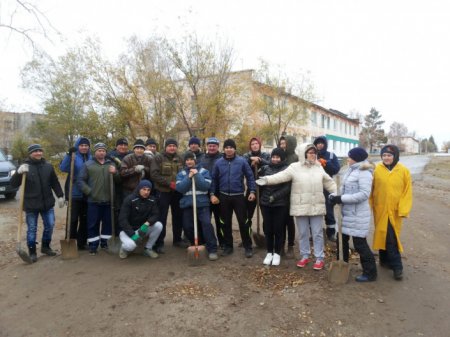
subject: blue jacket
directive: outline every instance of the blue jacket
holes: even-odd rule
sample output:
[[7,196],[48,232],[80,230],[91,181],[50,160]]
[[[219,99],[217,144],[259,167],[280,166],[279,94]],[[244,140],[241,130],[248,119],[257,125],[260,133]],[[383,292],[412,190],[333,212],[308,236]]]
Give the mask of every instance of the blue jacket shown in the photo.
[[[80,141],[86,137],[81,137],[76,140],[74,147],[77,149],[75,157],[74,168],[74,173],[72,179],[73,183],[72,196],[75,199],[83,199],[83,193],[76,184],[76,180],[81,169],[84,163],[92,158],[90,152],[84,155],[80,153],[78,149]],[[66,154],[60,164],[59,167],[62,172],[70,173],[70,168],[71,156]],[[65,194],[67,201],[69,197],[69,190],[69,173],[65,183]]]
[[[211,183],[211,178],[208,170],[202,168],[199,163],[196,167],[198,174],[194,175],[196,188],[196,204],[197,208],[205,207],[209,207],[210,203],[209,196],[209,190]],[[192,207],[193,205],[192,181],[189,177],[189,170],[186,166],[177,174],[176,179],[176,190],[184,195],[182,196],[180,202],[180,207],[185,208]]]
[[210,193],[219,196],[220,193],[230,195],[239,195],[244,194],[245,190],[244,181],[244,177],[247,179],[247,187],[250,192],[256,193],[256,186],[254,176],[251,167],[244,158],[240,156],[235,156],[230,159],[228,159],[224,156],[216,161],[212,175],[212,181]]
[[340,165],[337,157],[334,153],[327,151],[328,144],[327,140],[325,136],[319,136],[321,137],[317,137],[314,141],[315,146],[319,139],[320,140],[324,141],[325,145],[322,150],[318,151],[318,159],[325,159],[327,162],[325,167],[324,168],[325,172],[331,177],[338,173],[340,169]]

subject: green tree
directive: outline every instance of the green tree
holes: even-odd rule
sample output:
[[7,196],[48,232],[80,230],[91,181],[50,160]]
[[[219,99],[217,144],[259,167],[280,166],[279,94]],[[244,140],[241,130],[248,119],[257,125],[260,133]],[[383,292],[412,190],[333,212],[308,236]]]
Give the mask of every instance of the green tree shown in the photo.
[[373,147],[387,141],[386,140],[386,136],[382,126],[385,122],[381,119],[382,115],[375,108],[371,108],[369,114],[364,117],[364,123],[360,135],[360,142],[363,147],[368,148],[370,152],[373,152]]

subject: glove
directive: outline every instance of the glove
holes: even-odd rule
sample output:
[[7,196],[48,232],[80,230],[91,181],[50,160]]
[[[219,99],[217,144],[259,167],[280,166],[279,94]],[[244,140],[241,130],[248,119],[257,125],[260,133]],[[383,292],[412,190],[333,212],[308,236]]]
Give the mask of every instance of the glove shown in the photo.
[[19,167],[17,172],[20,174],[26,173],[29,172],[29,165],[27,164],[21,164],[23,165],[19,165],[21,166]]
[[131,235],[131,239],[137,243],[135,244],[139,244],[143,241],[141,236],[137,233],[135,233],[132,237]]
[[322,167],[326,167],[327,163],[327,161],[325,159],[321,158],[317,160],[321,163]]
[[74,147],[70,147],[68,151],[69,156],[73,155],[71,154],[73,153],[77,151],[78,150]]
[[260,186],[263,186],[267,184],[267,180],[264,178],[260,178],[256,180],[256,184]]
[[170,184],[170,188],[171,190],[175,190],[176,189],[176,185],[175,181],[171,181]]
[[63,197],[59,197],[61,198],[58,198],[58,206],[59,208],[63,208],[65,204],[65,201]]
[[329,200],[333,205],[338,204],[342,204],[341,196],[332,194],[330,194],[328,198]]
[[135,168],[135,172],[139,173],[143,171],[144,170],[144,166],[142,165],[136,165]]
[[271,196],[269,198],[269,203],[273,203],[275,199],[273,198],[275,197]]
[[138,230],[138,233],[140,237],[144,237],[148,231],[149,227],[149,224],[148,223],[144,223]]

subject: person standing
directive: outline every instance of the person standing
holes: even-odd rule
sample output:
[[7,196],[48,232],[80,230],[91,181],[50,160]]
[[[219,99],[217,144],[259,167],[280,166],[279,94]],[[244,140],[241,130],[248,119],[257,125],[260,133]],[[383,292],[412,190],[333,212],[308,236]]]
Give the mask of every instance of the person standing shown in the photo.
[[[209,254],[209,260],[214,261],[218,259],[217,250],[217,242],[211,222],[211,217],[209,207],[210,202],[209,197],[209,191],[211,183],[211,179],[209,171],[197,164],[195,154],[191,152],[187,152],[184,157],[185,167],[177,174],[176,181],[176,190],[183,194],[180,204],[183,214],[183,228],[186,235],[190,241],[192,246],[195,244],[194,237],[194,227],[193,212],[197,212],[197,217],[199,224],[198,229],[202,234],[206,248]],[[196,199],[196,210],[193,209],[193,201],[192,178],[195,182],[196,191],[195,195]]]
[[[214,166],[218,159],[222,158],[222,154],[219,150],[220,141],[215,137],[209,137],[207,140],[207,151],[200,161],[200,163],[203,168],[207,169],[211,176]],[[213,213],[216,229],[216,234],[220,248],[223,249],[225,245],[224,235],[222,225],[220,219],[220,206],[218,203],[214,204],[210,201],[210,217]]]
[[221,220],[223,225],[225,246],[221,256],[226,256],[233,253],[232,221],[233,210],[237,218],[241,237],[245,251],[245,256],[250,259],[253,255],[252,242],[250,235],[250,228],[246,220],[246,211],[244,177],[246,177],[247,189],[251,191],[247,199],[252,202],[256,197],[256,187],[254,177],[250,167],[245,159],[236,155],[236,142],[230,138],[224,141],[224,155],[216,163],[213,170],[210,197],[211,203],[215,204],[220,203]]
[[204,154],[201,150],[201,141],[198,137],[194,136],[190,138],[188,144],[189,149],[188,150],[185,154],[189,151],[195,154],[197,162],[200,163],[204,156]]
[[173,247],[188,248],[188,243],[182,240],[182,214],[180,206],[181,193],[176,191],[176,176],[181,169],[183,164],[181,159],[177,152],[178,146],[178,142],[173,138],[168,138],[165,142],[163,152],[157,154],[151,162],[151,176],[156,188],[160,193],[159,199],[160,211],[160,220],[163,225],[163,229],[156,243],[156,253],[164,253],[164,241],[166,234],[166,227],[168,212],[170,206],[172,217]]
[[326,173],[317,159],[317,148],[312,144],[302,144],[299,150],[299,154],[302,154],[302,161],[289,165],[287,169],[273,175],[261,177],[257,180],[257,184],[262,186],[267,185],[274,185],[290,181],[292,181],[290,199],[290,215],[295,217],[295,221],[299,235],[299,243],[301,259],[297,262],[297,267],[304,268],[310,261],[310,244],[309,237],[312,232],[314,248],[314,253],[316,260],[313,266],[313,270],[321,270],[324,266],[324,243],[322,226],[323,216],[325,213],[325,202],[323,192],[324,187],[329,193],[336,193],[336,185],[332,178]]
[[156,199],[151,194],[152,185],[150,181],[146,180],[141,180],[133,193],[126,197],[121,208],[119,219],[119,226],[121,229],[119,236],[122,244],[119,254],[120,258],[125,259],[137,246],[144,238],[149,237],[145,245],[144,256],[152,258],[158,258],[158,254],[152,249],[162,230],[163,226],[158,220],[159,216],[159,210]]
[[[331,177],[338,173],[340,169],[340,165],[337,157],[333,152],[327,151],[328,147],[328,142],[325,136],[319,136],[314,140],[314,144],[318,151],[318,159],[327,174]],[[329,241],[336,242],[335,232],[336,234],[335,227],[336,223],[334,215],[334,208],[329,199],[329,194],[325,189],[324,191],[326,206],[325,222],[326,226],[326,234]]]
[[155,139],[151,138],[148,138],[145,143],[145,149],[144,153],[150,157],[151,158],[153,158],[157,152],[157,149],[158,145]]
[[[349,238],[352,237],[354,248],[358,252],[363,272],[354,279],[358,282],[368,282],[375,281],[377,277],[377,270],[374,256],[367,242],[367,238],[369,231],[371,216],[371,212],[368,200],[371,194],[372,184],[373,165],[367,161],[368,155],[366,151],[360,147],[352,148],[348,153],[348,168],[343,177],[339,195],[330,194],[329,197],[332,205],[342,204],[342,222],[343,260],[349,262]],[[337,242],[337,257],[339,260],[339,242]]]
[[[72,201],[70,219],[70,239],[76,239],[77,241],[78,250],[82,250],[86,249],[87,239],[87,197],[82,192],[77,185],[76,182],[78,175],[84,163],[91,159],[90,148],[90,142],[88,138],[84,137],[79,137],[76,141],[74,147],[71,147],[68,152],[64,157],[59,166],[60,170],[69,174],[68,175],[65,184],[65,197],[68,202],[69,198],[69,190],[70,176],[72,176],[72,182],[73,186],[72,191]],[[74,170],[73,174],[70,172],[72,153],[75,153]]]
[[403,268],[401,254],[403,247],[400,241],[403,219],[408,217],[412,207],[412,184],[410,172],[404,165],[399,162],[399,149],[394,145],[385,145],[381,151],[381,156],[382,162],[377,165],[374,171],[373,185],[370,200],[372,209],[373,207],[375,228],[373,242],[373,249],[379,250],[380,265],[389,268],[393,270],[393,275],[396,280],[402,280],[403,276]]
[[88,226],[88,237],[89,251],[91,255],[96,255],[99,244],[103,250],[107,248],[107,241],[111,236],[112,231],[111,226],[111,197],[110,184],[111,174],[115,181],[119,179],[119,175],[117,170],[113,163],[110,159],[106,159],[106,145],[103,143],[97,143],[94,147],[94,158],[86,162],[83,166],[78,176],[77,181],[78,186],[83,193],[88,197],[88,214],[87,218]]
[[44,229],[42,235],[41,253],[51,256],[55,256],[56,252],[51,249],[50,245],[52,237],[55,220],[54,208],[55,202],[53,191],[58,198],[58,205],[61,209],[64,205],[63,192],[55,172],[53,166],[43,158],[43,150],[40,144],[33,144],[28,147],[28,157],[18,169],[11,179],[11,185],[15,188],[19,187],[22,182],[22,175],[26,174],[24,197],[24,209],[26,214],[27,232],[27,244],[30,257],[33,263],[37,261],[36,246],[36,240],[39,214],[43,221]]
[[[276,266],[280,264],[281,256],[281,250],[283,242],[283,232],[286,219],[289,215],[289,207],[290,183],[286,182],[278,185],[264,186],[261,188],[260,201],[263,218],[263,225],[267,249],[267,254],[262,264]],[[276,148],[272,150],[270,164],[263,166],[260,171],[260,176],[269,176],[282,171],[288,167],[286,161],[286,152],[280,148]]]

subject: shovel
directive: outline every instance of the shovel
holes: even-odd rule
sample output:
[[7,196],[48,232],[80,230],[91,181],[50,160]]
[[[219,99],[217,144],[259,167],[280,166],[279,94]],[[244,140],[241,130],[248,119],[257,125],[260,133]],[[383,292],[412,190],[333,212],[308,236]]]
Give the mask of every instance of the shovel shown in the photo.
[[69,234],[70,228],[69,229],[70,223],[72,203],[73,178],[74,169],[75,153],[71,153],[71,158],[69,178],[69,197],[67,211],[66,215],[66,219],[65,240],[60,240],[61,252],[61,257],[65,260],[78,258],[78,253],[77,240],[71,239]]
[[[256,200],[257,208],[256,206],[257,218],[257,231],[256,233],[252,233],[253,240],[258,248],[262,248],[265,249],[266,247],[266,243],[265,236],[261,234],[260,233],[260,217],[259,190],[259,186],[256,186]],[[255,179],[257,179],[258,178],[257,167],[255,164],[254,169]]]
[[[337,219],[338,225],[338,232],[339,254],[339,260],[331,263],[329,271],[328,278],[331,283],[338,284],[344,284],[348,281],[350,269],[350,265],[343,260],[343,253],[342,230],[342,212],[341,207],[338,207]],[[340,178],[341,177],[337,176],[337,180],[338,188],[340,185]]]
[[108,253],[113,254],[118,254],[120,250],[121,246],[121,242],[119,238],[116,237],[115,226],[115,217],[114,196],[114,187],[113,174],[110,174],[110,198],[111,208],[110,206],[111,212],[111,225],[112,233],[111,238],[108,239]]
[[187,254],[188,262],[190,266],[194,266],[204,264],[206,260],[206,251],[205,246],[198,246],[198,234],[197,217],[196,194],[195,175],[190,179],[192,179],[192,186],[193,208],[194,234],[194,246],[187,247]]
[[19,223],[18,228],[17,239],[16,250],[21,259],[25,262],[29,264],[32,264],[33,262],[27,252],[21,248],[21,238],[22,234],[23,218],[23,214],[24,196],[26,180],[26,173],[22,173],[22,182],[21,184],[22,188],[20,194],[19,218]]

